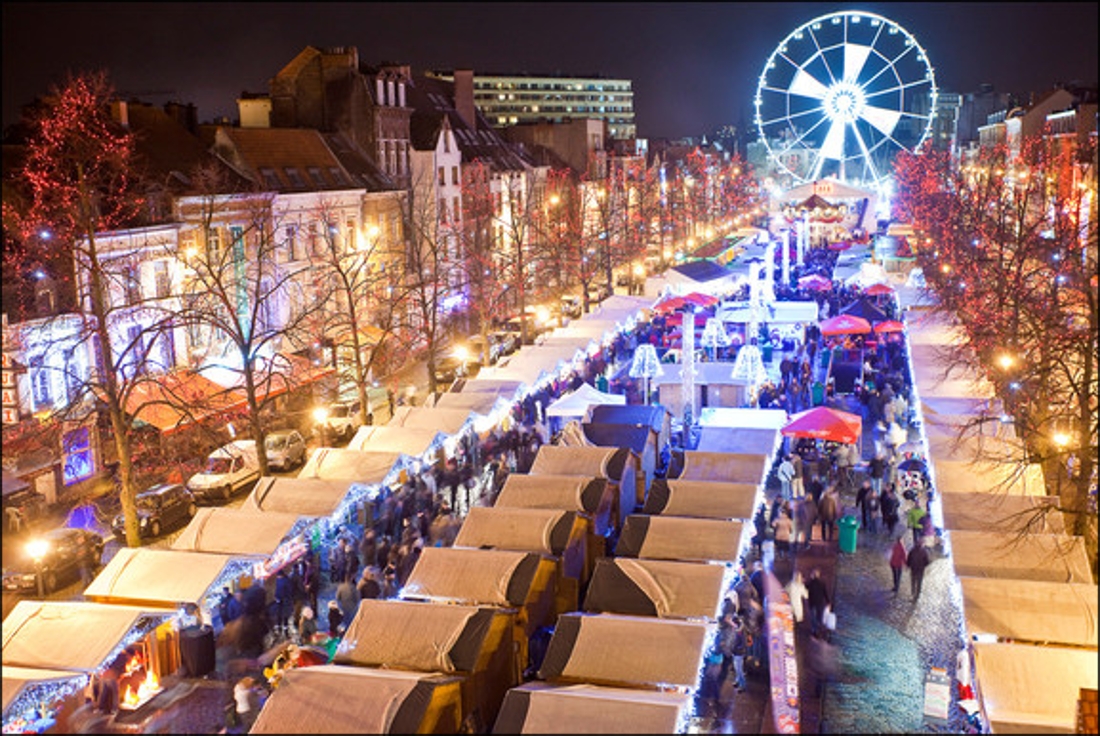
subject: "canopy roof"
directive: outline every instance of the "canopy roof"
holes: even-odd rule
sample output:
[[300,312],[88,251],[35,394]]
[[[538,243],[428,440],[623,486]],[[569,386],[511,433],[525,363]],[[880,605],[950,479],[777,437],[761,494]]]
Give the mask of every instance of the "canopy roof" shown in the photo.
[[968,633],[972,636],[992,634],[1000,638],[1028,642],[1041,642],[1098,647],[1098,586],[1090,584],[960,577]]
[[562,554],[570,541],[577,514],[571,511],[552,509],[493,507],[476,507],[471,507],[454,541],[455,547],[488,548],[519,551],[528,551],[557,556]]
[[779,429],[712,427],[702,427],[695,451],[719,453],[748,453],[773,456],[782,441]]
[[617,480],[622,479],[627,458],[632,454],[628,449],[620,448],[541,445],[529,472],[533,475],[582,475],[590,477]]
[[784,436],[829,440],[845,444],[851,444],[860,440],[862,427],[862,419],[859,415],[822,406],[818,406],[793,415],[781,431]]
[[189,524],[172,544],[172,549],[179,551],[220,553],[230,555],[244,555],[269,556],[290,536],[300,518],[297,514],[259,511],[253,508],[199,508]]
[[145,605],[173,607],[183,603],[200,603],[219,579],[233,558],[223,554],[197,554],[193,552],[147,548],[124,548],[120,549],[83,593],[86,599],[103,602],[131,601]]
[[[704,652],[716,628],[713,624],[647,617],[569,612],[559,616],[539,674],[540,679],[638,687],[669,686],[694,688],[698,681]],[[638,656],[640,647],[644,647],[644,656]]]
[[1004,643],[974,643],[975,677],[979,685],[983,705],[993,731],[999,733],[1076,732],[1077,704],[1081,688],[1097,689],[1097,651]]
[[701,409],[699,419],[700,427],[726,427],[740,429],[780,429],[787,423],[787,412],[781,409],[740,408],[727,407],[706,407]]
[[755,509],[758,486],[751,483],[729,483],[655,478],[650,485],[643,510],[645,514],[656,515],[721,519],[751,519]]
[[562,396],[549,405],[546,410],[546,415],[554,417],[584,417],[588,411],[590,407],[607,404],[618,405],[626,405],[626,395],[605,393],[598,390],[587,383],[583,383],[577,390]]
[[[808,325],[817,322],[819,314],[819,308],[816,301],[776,301],[766,306],[762,311],[759,318],[771,325],[779,323]],[[731,303],[717,309],[716,316],[724,322],[731,323],[746,324],[752,321],[752,313],[748,303]]]
[[821,334],[825,336],[850,335],[859,335],[871,333],[872,329],[870,322],[862,317],[846,314],[841,314],[821,321],[819,327]]
[[962,576],[1057,582],[1092,583],[1092,577],[1083,538],[1052,534],[1030,534],[1018,540],[1013,533],[956,530],[949,532],[951,554],[957,575]]
[[497,499],[495,507],[506,508],[551,509],[583,512],[587,514],[595,514],[599,509],[607,484],[606,479],[574,475],[534,475],[510,473]]
[[[455,677],[433,673],[407,672],[335,665],[320,665],[286,670],[278,688],[272,692],[249,732],[255,734],[312,733],[336,734],[357,733],[411,733],[434,732],[432,710],[448,705],[460,709],[459,702],[446,703],[436,691],[462,681]],[[451,699],[459,699],[458,691],[455,687]]]
[[516,606],[524,604],[535,578],[541,557],[535,553],[511,551],[437,547],[428,547],[423,549],[401,593],[403,598],[437,600],[477,605]]
[[626,520],[615,550],[615,556],[688,561],[736,561],[740,550],[742,531],[742,522],[731,520],[703,519],[669,516],[650,516],[631,514]]
[[299,479],[316,478],[327,480],[346,480],[368,485],[384,483],[400,459],[400,452],[373,452],[323,447],[314,451],[298,475]]
[[554,734],[606,733],[678,733],[682,731],[682,721],[690,715],[694,706],[692,696],[686,693],[650,691],[633,689],[604,687],[587,684],[554,685],[535,681],[510,689],[506,695],[493,733]]
[[763,481],[770,459],[768,455],[756,454],[717,452],[683,451],[682,456],[682,463],[677,474],[670,473],[669,478],[679,480],[687,480],[714,481],[757,484]]
[[[437,448],[447,436],[444,432],[434,428],[418,428],[406,426],[372,426],[361,426],[347,446],[347,450],[404,454],[418,458],[424,455],[430,450]],[[433,412],[447,410],[427,409]]]
[[1010,532],[1022,529],[1027,524],[1028,531],[1059,534],[1065,531],[1063,515],[1061,511],[1049,510],[1040,517],[1037,512],[1040,507],[1057,505],[1059,498],[1043,496],[1006,495],[1001,492],[978,492],[974,493],[945,493],[939,497],[943,511],[945,529],[956,530]]
[[861,297],[841,310],[841,313],[862,318],[873,323],[882,322],[886,321],[888,318],[885,312],[877,306],[867,297]]
[[492,618],[505,614],[498,609],[402,600],[367,600],[361,600],[357,613],[348,626],[341,645],[336,653],[333,663],[391,669],[454,673],[472,673],[476,668],[490,632]]
[[657,405],[626,405],[624,401],[592,407],[590,422],[597,424],[644,425],[660,433],[664,429],[670,413],[665,407]]
[[337,510],[354,483],[349,480],[325,480],[314,478],[263,477],[258,482],[242,506],[244,510],[261,511],[265,513],[286,513],[305,516],[329,516]]
[[[123,639],[137,627],[146,623],[156,625],[175,615],[175,610],[85,602],[37,601],[22,600],[18,602],[3,622],[3,674],[7,679],[9,669],[15,666],[51,670],[67,670],[75,672],[92,672],[105,665]],[[5,684],[5,706],[8,700]]]
[[717,620],[726,589],[725,566],[686,562],[620,558],[602,558],[598,560],[584,600],[584,611],[668,618],[702,619]]
[[600,423],[585,422],[581,424],[581,428],[587,441],[596,446],[614,448],[628,448],[641,455],[646,451],[647,445],[656,446],[658,431],[647,425]]
[[[439,393],[433,408],[437,410],[456,410],[488,416],[493,410],[499,401],[511,402],[515,391],[506,392],[465,390],[459,393],[451,392]],[[468,389],[477,379],[467,381],[464,388]],[[399,409],[413,409],[426,407],[399,407]],[[447,419],[452,423],[448,426],[453,426],[453,422],[457,420],[457,413],[454,419]],[[433,414],[427,418],[431,419],[438,415]]]
[[[747,386],[748,382],[742,378],[734,378],[733,373],[733,364],[728,362],[707,362],[696,364],[695,384],[700,385],[726,385]],[[653,387],[672,385],[677,389],[682,383],[683,363],[672,363],[670,364],[662,364],[662,374],[651,379]]]
[[44,683],[69,680],[76,678],[85,678],[85,674],[69,671],[50,669],[29,668],[9,665],[5,663],[2,669],[2,692],[3,700],[2,709],[6,712],[8,708],[24,689],[37,683]]
[[992,460],[970,462],[959,460],[943,460],[934,458],[932,463],[936,489],[946,497],[956,495],[991,495],[1000,498],[1007,496],[1045,496],[1046,486],[1041,467],[1038,463],[1020,464]]
[[[975,367],[956,365],[945,375],[948,364],[942,344],[910,344],[910,352],[913,369],[913,378],[922,399],[938,397],[992,398],[995,394],[993,385]],[[912,334],[911,324],[908,333]]]

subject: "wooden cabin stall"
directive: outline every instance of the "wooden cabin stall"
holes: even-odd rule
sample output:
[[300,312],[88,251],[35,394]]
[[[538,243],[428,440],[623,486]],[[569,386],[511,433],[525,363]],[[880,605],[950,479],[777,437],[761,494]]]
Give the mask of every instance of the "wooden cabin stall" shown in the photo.
[[616,530],[621,529],[621,525],[643,500],[645,490],[640,457],[627,447],[614,448],[590,446],[573,446],[541,445],[529,472],[531,476],[548,475],[570,475],[604,479],[612,490],[611,497],[614,503],[611,516]]
[[493,734],[561,734],[606,733],[634,734],[685,733],[694,709],[693,696],[679,692],[661,692],[580,684],[555,685],[539,682],[531,682],[509,690],[493,730]]

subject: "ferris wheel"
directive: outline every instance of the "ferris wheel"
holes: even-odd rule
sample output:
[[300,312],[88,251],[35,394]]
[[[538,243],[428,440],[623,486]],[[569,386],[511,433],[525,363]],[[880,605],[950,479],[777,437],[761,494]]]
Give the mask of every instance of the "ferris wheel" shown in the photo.
[[921,45],[904,29],[882,16],[860,11],[841,11],[815,18],[790,33],[771,54],[760,77],[755,98],[755,120],[759,134],[779,172],[789,174],[799,183],[834,176],[842,181],[878,187],[892,174],[892,160],[899,151],[916,149],[930,133],[937,95],[933,70]]

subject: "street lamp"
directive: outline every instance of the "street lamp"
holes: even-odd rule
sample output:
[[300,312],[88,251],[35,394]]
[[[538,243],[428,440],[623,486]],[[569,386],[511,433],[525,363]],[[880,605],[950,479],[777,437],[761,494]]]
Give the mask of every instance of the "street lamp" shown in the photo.
[[38,597],[45,597],[42,575],[42,561],[48,551],[49,545],[47,541],[43,539],[34,539],[27,543],[25,548],[28,555],[32,558],[34,565]]

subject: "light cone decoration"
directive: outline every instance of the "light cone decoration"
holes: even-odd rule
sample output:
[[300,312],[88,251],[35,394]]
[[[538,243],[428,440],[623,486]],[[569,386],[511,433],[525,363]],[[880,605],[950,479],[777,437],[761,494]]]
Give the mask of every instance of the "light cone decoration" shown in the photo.
[[683,330],[682,345],[682,369],[681,376],[682,398],[684,409],[684,427],[692,426],[697,415],[695,384],[696,371],[695,346],[694,312],[688,312],[691,326]]
[[654,346],[644,342],[636,348],[634,353],[629,371],[630,378],[645,378],[645,403],[649,404],[649,385],[652,378],[663,375],[663,369],[660,363]]
[[735,379],[742,379],[748,382],[750,396],[754,404],[757,387],[764,383],[769,378],[763,362],[762,354],[758,346],[750,343],[741,347],[736,357],[731,375]]

